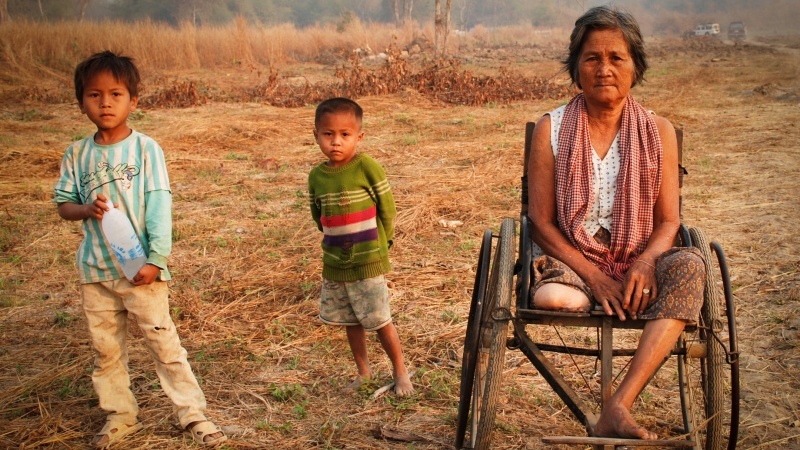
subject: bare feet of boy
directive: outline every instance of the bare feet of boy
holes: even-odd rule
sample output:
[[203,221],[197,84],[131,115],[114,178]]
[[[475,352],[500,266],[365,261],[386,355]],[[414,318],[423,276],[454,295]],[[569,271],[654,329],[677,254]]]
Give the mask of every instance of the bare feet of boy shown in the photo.
[[361,386],[363,384],[369,380],[371,375],[369,374],[363,375],[359,374],[353,381],[344,388],[344,392],[354,392],[358,390]]
[[657,435],[638,425],[626,408],[620,405],[610,405],[603,410],[599,419],[594,429],[594,435],[600,437],[612,437],[627,438],[649,440],[657,440]]
[[395,374],[394,377],[395,385],[394,390],[396,395],[400,397],[404,397],[412,395],[414,393],[414,389],[409,376],[407,372],[402,375]]

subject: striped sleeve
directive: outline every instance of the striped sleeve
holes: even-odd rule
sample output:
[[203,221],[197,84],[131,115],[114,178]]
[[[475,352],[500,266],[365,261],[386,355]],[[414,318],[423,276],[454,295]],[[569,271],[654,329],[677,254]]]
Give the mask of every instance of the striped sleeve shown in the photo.
[[384,169],[378,162],[368,157],[368,162],[365,166],[365,174],[370,185],[376,205],[376,215],[381,222],[387,238],[390,247],[392,246],[394,237],[394,220],[397,214],[396,207],[391,188]]

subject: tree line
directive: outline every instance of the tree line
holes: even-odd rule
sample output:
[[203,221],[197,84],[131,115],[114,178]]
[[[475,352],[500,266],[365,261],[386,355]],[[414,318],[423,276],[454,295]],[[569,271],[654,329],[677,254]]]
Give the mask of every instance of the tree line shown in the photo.
[[[453,28],[466,30],[478,25],[491,27],[526,23],[536,26],[559,26],[570,25],[569,20],[589,7],[608,2],[603,0],[445,0],[448,6],[428,0],[0,0],[0,21],[20,19],[31,20],[152,20],[177,25],[188,21],[198,26],[227,23],[240,16],[251,22],[268,26],[283,23],[292,23],[299,27],[350,20],[355,17],[367,22],[393,23],[400,25],[408,21],[429,22],[435,19],[437,4],[442,15],[450,15]],[[650,11],[670,11],[691,14],[698,14],[748,6],[748,0],[616,0],[615,4],[635,10]]]

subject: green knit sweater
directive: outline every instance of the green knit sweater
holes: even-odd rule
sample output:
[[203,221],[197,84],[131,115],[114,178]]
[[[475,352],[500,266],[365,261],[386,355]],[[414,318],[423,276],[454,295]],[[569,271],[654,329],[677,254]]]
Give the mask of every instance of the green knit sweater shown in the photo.
[[394,235],[394,221],[396,209],[391,190],[384,170],[378,162],[364,154],[357,154],[352,161],[341,167],[334,168],[322,163],[311,170],[308,179],[309,200],[313,219],[324,235],[322,243],[323,257],[323,278],[335,281],[354,281],[374,277],[391,271],[388,254]]

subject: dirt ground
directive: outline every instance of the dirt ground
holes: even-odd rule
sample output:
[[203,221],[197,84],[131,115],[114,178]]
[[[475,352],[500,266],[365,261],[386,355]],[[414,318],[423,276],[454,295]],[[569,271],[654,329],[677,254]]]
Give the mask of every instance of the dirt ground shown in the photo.
[[[485,228],[497,229],[503,217],[518,217],[524,125],[567,99],[467,107],[441,103],[410,90],[398,94],[360,98],[366,114],[364,151],[385,164],[398,206],[397,236],[392,254],[393,312],[418,393],[403,400],[389,393],[373,398],[376,389],[390,382],[391,368],[374,338],[369,349],[377,379],[354,395],[342,392],[354,371],[343,331],[323,326],[316,318],[320,279],[319,235],[310,218],[306,197],[306,173],[323,158],[312,139],[313,107],[278,108],[255,103],[213,103],[195,108],[141,110],[132,116],[131,126],[157,139],[165,149],[174,197],[171,311],[208,401],[208,415],[231,435],[225,448],[445,448],[453,443],[460,374],[460,360],[480,239]],[[739,448],[800,448],[800,243],[797,237],[800,122],[800,38],[786,37],[738,44],[673,40],[649,42],[653,62],[645,84],[633,90],[636,99],[685,130],[684,223],[700,227],[725,249],[731,268],[741,352],[742,392]],[[104,420],[91,385],[92,356],[82,312],[74,255],[81,237],[79,225],[60,220],[50,200],[62,153],[70,143],[94,131],[75,105],[5,98],[0,105],[0,448],[85,448]],[[584,432],[520,353],[508,351],[493,447],[515,449],[542,449],[541,436]],[[131,376],[145,428],[119,448],[193,448],[177,428],[134,321],[130,327]],[[534,49],[501,49],[468,57],[464,64],[489,73],[505,63],[525,73],[567,82],[551,52]],[[646,390],[634,407],[634,415],[646,425],[679,413],[668,408],[668,396],[657,386]],[[206,75],[202,81],[222,89],[234,83],[255,83],[254,74],[241,69]],[[374,437],[379,428],[405,434],[402,441]],[[462,222],[457,228],[442,227],[440,220]],[[319,67],[298,67],[296,71],[326,71]]]

